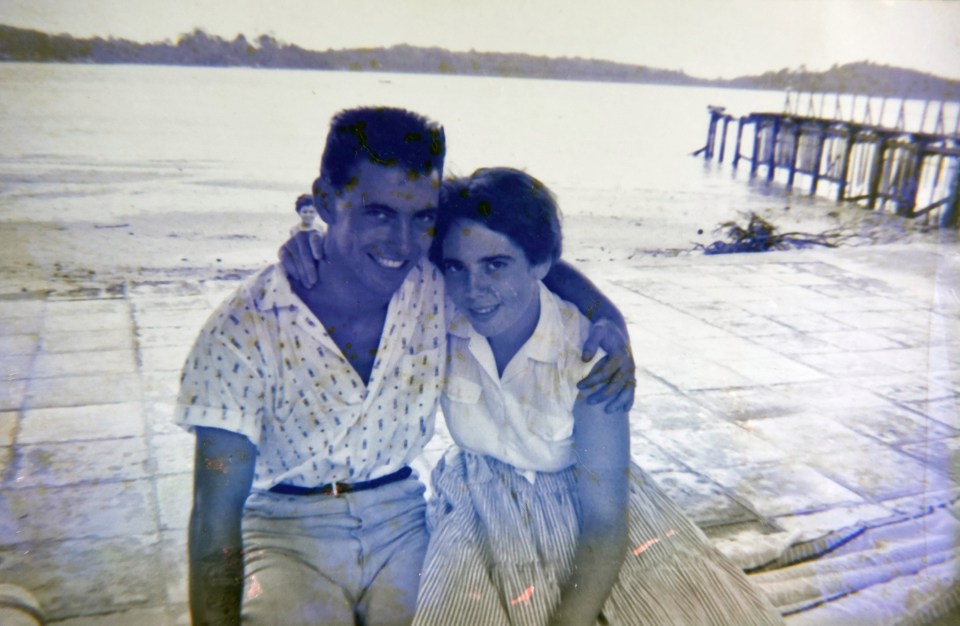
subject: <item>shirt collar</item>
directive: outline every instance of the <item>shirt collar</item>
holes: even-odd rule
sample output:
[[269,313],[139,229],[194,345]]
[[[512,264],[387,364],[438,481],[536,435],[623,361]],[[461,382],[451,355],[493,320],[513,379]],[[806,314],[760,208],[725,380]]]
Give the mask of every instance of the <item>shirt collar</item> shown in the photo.
[[269,268],[265,273],[262,281],[258,281],[259,292],[254,293],[254,303],[257,309],[262,312],[277,309],[297,310],[303,303],[293,292],[287,275],[281,264],[277,263]]

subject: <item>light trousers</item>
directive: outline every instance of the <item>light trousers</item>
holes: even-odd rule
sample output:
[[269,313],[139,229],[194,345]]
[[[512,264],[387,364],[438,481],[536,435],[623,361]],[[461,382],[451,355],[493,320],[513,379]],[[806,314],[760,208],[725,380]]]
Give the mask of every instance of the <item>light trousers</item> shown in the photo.
[[289,626],[340,625],[399,626],[411,623],[415,612],[420,572],[428,541],[425,519],[424,485],[415,476],[370,490],[340,495],[292,496],[254,490],[248,499],[243,517],[243,535],[245,574],[242,622],[245,626]]

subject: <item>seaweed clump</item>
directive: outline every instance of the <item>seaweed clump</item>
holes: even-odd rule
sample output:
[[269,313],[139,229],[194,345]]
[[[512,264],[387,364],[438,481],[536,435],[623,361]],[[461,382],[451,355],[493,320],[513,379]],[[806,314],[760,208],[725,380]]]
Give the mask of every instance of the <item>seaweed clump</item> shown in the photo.
[[760,252],[801,248],[813,246],[837,247],[851,237],[839,230],[831,230],[820,233],[789,232],[785,233],[778,232],[777,227],[755,213],[751,212],[747,215],[748,221],[745,227],[734,221],[723,222],[714,229],[715,235],[725,231],[727,240],[718,240],[706,246],[695,244],[697,249],[702,249],[707,255],[718,254]]

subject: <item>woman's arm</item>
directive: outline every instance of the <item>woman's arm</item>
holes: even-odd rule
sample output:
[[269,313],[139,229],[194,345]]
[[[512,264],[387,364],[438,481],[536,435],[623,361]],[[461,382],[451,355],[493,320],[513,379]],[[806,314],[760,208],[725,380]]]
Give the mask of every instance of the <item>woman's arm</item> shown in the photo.
[[597,405],[589,405],[581,393],[574,406],[574,449],[576,456],[576,480],[582,518],[581,534],[575,550],[571,575],[562,585],[560,605],[550,622],[551,626],[592,626],[596,621],[602,607],[619,573],[627,551],[627,520],[628,474],[630,461],[628,419],[626,412],[606,413]]
[[256,454],[256,447],[244,435],[213,428],[196,428],[197,437],[194,478],[194,501],[189,526],[189,591],[192,622],[195,626],[239,626],[243,583],[243,569],[241,523],[243,507],[252,485]]
[[583,390],[596,387],[587,398],[590,403],[603,403],[608,413],[629,410],[633,403],[635,386],[635,366],[629,343],[629,336],[624,318],[614,304],[598,290],[596,286],[580,272],[562,260],[554,264],[543,282],[552,292],[575,305],[592,323],[589,336],[583,347],[583,361],[590,361],[600,346],[608,354],[596,364],[588,375],[578,386]]

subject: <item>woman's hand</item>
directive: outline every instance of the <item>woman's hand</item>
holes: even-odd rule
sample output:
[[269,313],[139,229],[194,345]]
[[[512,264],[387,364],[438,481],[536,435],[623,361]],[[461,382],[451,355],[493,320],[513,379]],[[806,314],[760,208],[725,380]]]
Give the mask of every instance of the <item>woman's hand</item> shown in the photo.
[[318,281],[317,262],[323,257],[322,248],[322,234],[316,231],[305,231],[292,236],[280,249],[278,255],[280,261],[289,278],[298,282],[308,289],[312,287]]

